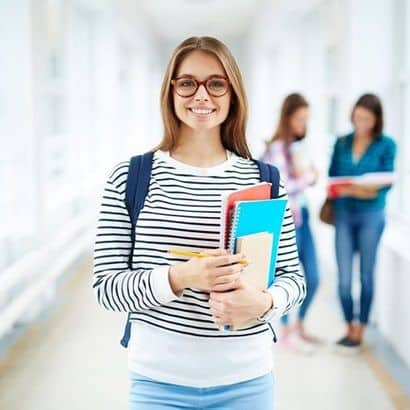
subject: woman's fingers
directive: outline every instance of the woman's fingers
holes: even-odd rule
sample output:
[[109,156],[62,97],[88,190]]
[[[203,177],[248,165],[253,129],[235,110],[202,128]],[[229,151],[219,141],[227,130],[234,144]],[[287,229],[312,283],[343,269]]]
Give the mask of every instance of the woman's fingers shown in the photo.
[[210,290],[212,291],[210,292],[223,292],[232,291],[240,288],[242,284],[240,278],[237,279],[230,282],[213,286]]
[[243,270],[243,265],[237,263],[237,264],[224,267],[218,268],[213,272],[212,277],[210,281],[211,289],[217,291],[223,291],[235,289],[237,286],[236,282],[239,281],[241,274]]
[[215,275],[217,280],[221,277],[229,276],[238,274],[242,272],[244,268],[244,265],[237,263],[235,264],[215,269]]
[[234,290],[238,288],[239,286],[238,281],[235,281],[220,285],[216,285],[210,289],[212,290],[210,291],[219,292],[225,292]]
[[222,314],[223,310],[223,303],[217,300],[211,298],[209,301],[210,309],[211,313],[219,316]]
[[230,255],[230,254],[225,255],[217,256],[213,258],[209,258],[208,262],[210,267],[220,267],[235,264],[239,262],[240,260],[244,258],[243,254],[239,253],[239,254]]
[[221,306],[218,306],[218,304],[213,305],[215,306],[211,306],[210,311],[212,315],[212,319],[216,324],[221,326],[224,325],[229,324],[230,320],[230,316],[226,314],[227,313],[223,311]]
[[218,276],[215,280],[214,285],[221,285],[233,282],[239,279],[240,277],[241,270],[239,271],[231,274],[220,276]]
[[204,254],[205,253],[211,256],[218,256],[229,255],[230,253],[228,250],[220,248],[216,249],[206,250],[204,250]]

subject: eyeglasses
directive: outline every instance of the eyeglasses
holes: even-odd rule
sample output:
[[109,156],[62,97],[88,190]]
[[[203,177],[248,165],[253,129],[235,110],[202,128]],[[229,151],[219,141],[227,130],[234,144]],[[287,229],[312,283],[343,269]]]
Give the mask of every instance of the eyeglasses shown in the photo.
[[221,76],[211,76],[203,81],[199,81],[192,77],[183,76],[185,77],[178,77],[170,81],[174,88],[176,93],[180,96],[186,98],[193,96],[201,85],[204,85],[209,95],[216,97],[221,97],[227,93],[230,84],[228,78]]

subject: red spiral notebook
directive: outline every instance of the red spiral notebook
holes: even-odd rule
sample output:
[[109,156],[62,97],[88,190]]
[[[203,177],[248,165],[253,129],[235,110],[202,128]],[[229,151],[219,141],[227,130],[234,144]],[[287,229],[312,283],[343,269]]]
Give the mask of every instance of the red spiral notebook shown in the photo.
[[220,248],[227,249],[232,216],[236,202],[241,201],[271,199],[271,183],[266,182],[262,182],[252,186],[237,190],[227,194],[222,195],[221,216]]

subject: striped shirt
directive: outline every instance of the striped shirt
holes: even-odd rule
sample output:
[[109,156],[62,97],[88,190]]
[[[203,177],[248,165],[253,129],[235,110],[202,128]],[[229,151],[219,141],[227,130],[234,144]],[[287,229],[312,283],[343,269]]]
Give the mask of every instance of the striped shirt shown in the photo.
[[[209,168],[196,168],[177,161],[164,152],[158,151],[154,154],[149,190],[135,228],[135,243],[131,244],[130,237],[131,223],[125,204],[125,191],[129,162],[123,162],[116,166],[108,178],[103,195],[98,224],[94,255],[94,278],[93,285],[99,303],[108,310],[126,312],[131,312],[132,330],[129,352],[129,366],[131,370],[165,382],[203,387],[207,385],[227,384],[245,380],[265,374],[271,370],[271,358],[269,328],[266,323],[259,323],[246,329],[237,331],[221,331],[212,320],[208,302],[208,293],[195,289],[186,288],[179,297],[173,293],[168,280],[168,266],[187,260],[167,253],[169,248],[180,248],[195,251],[219,247],[221,194],[260,182],[259,171],[255,163],[232,154],[223,164]],[[291,212],[287,209],[283,223],[278,252],[275,283],[270,289],[278,314],[283,314],[301,304],[306,293],[304,278],[299,267],[294,228]],[[128,270],[128,255],[132,251],[132,270]],[[189,366],[181,365],[181,357],[187,357],[190,362]],[[286,191],[281,183],[279,197],[287,197]]]

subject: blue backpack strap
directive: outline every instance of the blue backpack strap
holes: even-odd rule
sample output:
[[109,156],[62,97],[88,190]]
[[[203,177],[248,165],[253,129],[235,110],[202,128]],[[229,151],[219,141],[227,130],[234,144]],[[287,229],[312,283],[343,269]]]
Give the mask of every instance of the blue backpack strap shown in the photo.
[[[279,191],[280,180],[280,176],[279,172],[277,168],[271,165],[264,162],[258,160],[254,160],[258,166],[260,174],[260,178],[261,182],[269,182],[272,184],[271,189],[271,198],[274,198],[278,197]],[[273,342],[276,343],[277,341],[277,337],[272,325],[268,322],[269,327],[272,333],[273,338]]]
[[[135,236],[135,227],[140,211],[143,207],[145,200],[148,191],[152,168],[153,152],[149,152],[142,155],[138,155],[131,158],[130,161],[126,186],[125,202],[131,221],[132,226],[131,231],[131,243],[134,244]],[[128,266],[132,270],[132,251],[129,256]]]
[[258,160],[254,160],[258,166],[259,169],[261,182],[268,182],[272,183],[271,192],[271,198],[275,198],[278,197],[280,180],[279,172],[277,168],[271,165],[264,162]]
[[[129,269],[132,270],[132,262],[133,250],[135,239],[135,227],[140,212],[144,204],[146,196],[148,192],[151,174],[153,157],[153,152],[149,152],[142,155],[138,155],[131,158],[130,161],[126,186],[125,202],[131,221],[131,250],[129,255],[128,264]],[[130,314],[129,312],[123,335],[120,344],[127,349],[130,337],[131,329]]]

